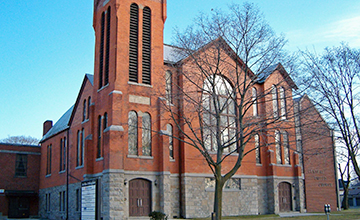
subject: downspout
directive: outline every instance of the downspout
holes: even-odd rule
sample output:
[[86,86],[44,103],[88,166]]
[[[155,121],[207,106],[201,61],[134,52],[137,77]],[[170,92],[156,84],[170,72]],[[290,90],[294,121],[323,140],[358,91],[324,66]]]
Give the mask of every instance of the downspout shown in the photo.
[[330,130],[330,132],[332,140],[333,160],[334,158],[334,168],[335,180],[336,192],[337,210],[340,211],[341,211],[341,205],[339,191],[339,181],[337,169],[337,165],[336,148],[335,143],[334,130]]
[[66,190],[66,220],[70,219],[69,218],[69,148],[70,150],[69,143],[69,128],[67,131],[67,138],[66,159]]

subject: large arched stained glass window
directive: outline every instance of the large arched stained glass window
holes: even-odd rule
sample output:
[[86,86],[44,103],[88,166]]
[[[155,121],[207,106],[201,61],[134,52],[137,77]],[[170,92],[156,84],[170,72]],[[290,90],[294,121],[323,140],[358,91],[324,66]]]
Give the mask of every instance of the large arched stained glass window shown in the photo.
[[142,119],[142,155],[145,156],[151,156],[151,117],[149,113],[144,113]]
[[137,113],[134,111],[130,111],[128,115],[128,151],[129,155],[138,155],[138,131],[137,133],[138,128],[138,124]]
[[[207,78],[204,82],[203,91],[203,99],[202,97],[203,105],[203,140],[206,149],[210,151],[216,151],[222,146],[224,152],[234,151],[236,148],[236,136],[235,103],[234,92],[232,87],[228,81],[222,76],[215,75]],[[220,144],[216,143],[218,139],[222,142]],[[220,118],[219,123],[217,122],[216,118]]]

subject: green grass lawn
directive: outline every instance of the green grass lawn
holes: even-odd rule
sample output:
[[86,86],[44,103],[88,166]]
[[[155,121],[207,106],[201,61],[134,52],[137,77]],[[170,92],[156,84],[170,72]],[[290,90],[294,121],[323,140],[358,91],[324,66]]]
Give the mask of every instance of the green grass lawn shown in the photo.
[[[224,220],[230,219],[235,220],[251,219],[252,220],[267,220],[271,219],[292,220],[296,219],[303,220],[325,220],[327,219],[325,215],[304,216],[298,217],[286,217],[282,218],[277,215],[261,215],[257,216],[249,216],[229,217],[223,217]],[[349,209],[351,210],[331,212],[329,220],[360,220],[360,209]],[[196,220],[210,220],[210,218],[196,218],[198,219],[193,219]]]

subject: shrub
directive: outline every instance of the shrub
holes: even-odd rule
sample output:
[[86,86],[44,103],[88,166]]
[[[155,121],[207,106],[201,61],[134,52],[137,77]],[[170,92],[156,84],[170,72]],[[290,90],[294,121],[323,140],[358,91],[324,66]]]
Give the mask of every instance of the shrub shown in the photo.
[[150,213],[149,216],[151,220],[167,220],[167,216],[166,214],[159,211],[154,211]]

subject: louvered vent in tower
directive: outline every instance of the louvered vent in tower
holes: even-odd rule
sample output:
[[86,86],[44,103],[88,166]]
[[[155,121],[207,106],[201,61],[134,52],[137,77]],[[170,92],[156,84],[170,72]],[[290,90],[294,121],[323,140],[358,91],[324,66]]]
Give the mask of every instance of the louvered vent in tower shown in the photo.
[[142,83],[147,84],[151,84],[151,11],[149,7],[145,7],[143,11],[143,23],[142,50]]
[[105,18],[105,14],[103,11],[101,18],[101,28],[100,45],[100,49],[99,66],[99,87],[100,89],[103,85],[103,65],[104,47],[104,34]]
[[107,21],[106,34],[106,46],[105,63],[105,70],[104,85],[107,85],[109,81],[109,65],[110,43],[110,28],[111,12],[111,8],[109,7],[107,11],[107,18],[106,23]]
[[139,12],[138,5],[134,3],[133,3],[130,8],[130,21],[129,52],[129,81],[134,82],[138,82],[138,16]]

